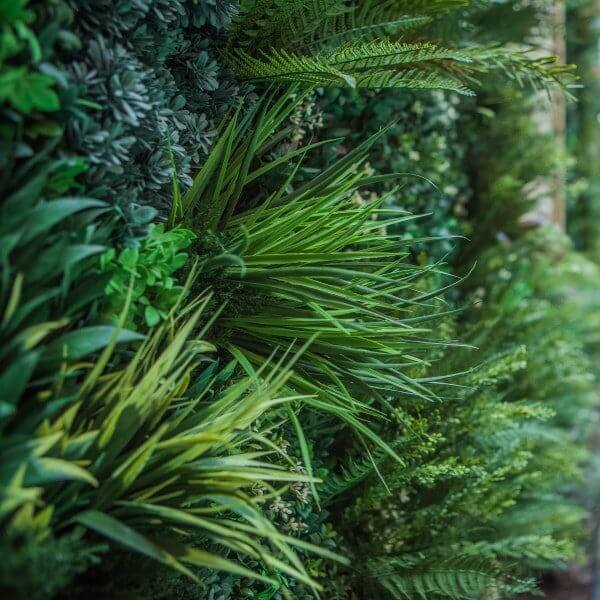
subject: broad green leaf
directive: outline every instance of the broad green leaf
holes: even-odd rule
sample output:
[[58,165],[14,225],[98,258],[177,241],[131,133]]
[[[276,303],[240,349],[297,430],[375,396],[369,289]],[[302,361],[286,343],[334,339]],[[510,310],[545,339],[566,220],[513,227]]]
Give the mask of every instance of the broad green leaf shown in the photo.
[[[78,360],[102,349],[110,342],[116,330],[114,326],[91,326],[80,330],[67,333],[50,343],[44,350],[41,357],[41,365],[46,368],[63,360]],[[142,341],[145,337],[129,330],[120,330],[117,337],[117,343],[123,344]]]

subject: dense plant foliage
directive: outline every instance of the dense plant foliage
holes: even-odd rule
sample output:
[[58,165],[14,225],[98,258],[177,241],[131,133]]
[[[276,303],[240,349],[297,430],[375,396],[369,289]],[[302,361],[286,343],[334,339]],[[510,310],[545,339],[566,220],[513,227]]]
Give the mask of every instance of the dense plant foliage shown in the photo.
[[479,1],[229,0],[0,0],[0,521],[0,593],[11,598],[285,599],[292,598],[501,599],[536,590],[540,573],[582,558],[585,515],[581,492],[584,469],[592,491],[586,436],[597,421],[597,382],[592,355],[597,349],[599,268],[577,253],[557,229],[543,228],[528,214],[563,157],[553,138],[539,133],[536,88],[569,83],[573,70],[526,48],[544,19],[544,8],[511,0]]
[[[449,47],[429,37],[438,21],[445,22],[448,11],[470,4],[467,0],[455,0],[392,2],[385,0],[346,1],[342,0],[246,0],[241,2],[240,16],[234,20],[230,47],[228,54],[230,63],[240,78],[252,81],[300,81],[313,85],[376,88],[446,89],[468,95],[473,93],[466,84],[475,80],[474,74],[501,70],[518,80],[525,79],[536,85],[542,86],[568,78],[572,68],[556,64],[554,57],[533,58],[525,51],[492,44],[481,45],[465,43]],[[463,21],[470,16],[467,10],[459,15]],[[422,34],[421,29],[430,23],[433,27]]]
[[[427,256],[439,258],[454,250],[457,244],[453,236],[463,234],[463,220],[470,194],[466,170],[465,146],[461,141],[459,111],[461,105],[459,95],[440,92],[425,94],[406,92],[400,95],[395,91],[361,92],[335,89],[327,92],[318,100],[318,104],[327,116],[319,133],[322,138],[344,136],[340,143],[323,146],[318,159],[326,164],[333,163],[350,150],[354,144],[379,131],[382,123],[391,123],[378,138],[369,155],[368,168],[376,173],[399,173],[398,178],[385,180],[371,186],[369,192],[385,196],[387,206],[393,206],[423,217],[404,223],[402,229],[403,236],[414,238],[411,247],[412,254],[422,254],[420,261]],[[427,238],[427,243],[419,243],[417,238]]]

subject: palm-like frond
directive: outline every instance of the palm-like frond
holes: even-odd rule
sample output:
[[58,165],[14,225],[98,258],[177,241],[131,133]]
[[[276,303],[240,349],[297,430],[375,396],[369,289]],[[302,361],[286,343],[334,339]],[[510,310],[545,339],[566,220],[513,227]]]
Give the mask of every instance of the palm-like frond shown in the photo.
[[324,19],[328,19],[345,13],[348,9],[343,0],[242,0],[240,7],[240,14],[233,24],[232,35],[236,44],[248,45],[255,44],[260,47],[275,46],[297,42],[314,35]]

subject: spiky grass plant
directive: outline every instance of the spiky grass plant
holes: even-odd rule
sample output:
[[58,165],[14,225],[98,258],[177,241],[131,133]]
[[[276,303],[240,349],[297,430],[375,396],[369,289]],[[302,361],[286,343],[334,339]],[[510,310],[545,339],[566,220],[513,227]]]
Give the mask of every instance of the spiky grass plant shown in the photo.
[[[276,171],[312,149],[308,146],[269,160],[268,153],[286,116],[301,99],[289,91],[274,102],[267,98],[239,122],[234,115],[187,195],[174,206],[172,222],[180,220],[213,240],[212,253],[207,245],[202,250],[202,277],[213,286],[216,296],[229,301],[216,322],[217,342],[247,366],[259,364],[272,352],[298,342],[310,344],[299,360],[288,386],[307,396],[302,405],[314,408],[321,417],[307,416],[302,420],[312,435],[345,422],[362,439],[368,439],[401,463],[402,459],[376,432],[377,425],[390,411],[389,397],[416,397],[430,401],[438,397],[423,375],[431,349],[441,344],[430,324],[446,310],[439,298],[447,286],[431,287],[432,281],[446,278],[441,265],[418,266],[410,258],[410,242],[386,232],[385,227],[416,218],[402,211],[383,208],[385,198],[364,198],[360,189],[394,175],[371,177],[364,170],[367,154],[377,136],[366,141],[335,164],[299,186],[293,186],[300,160],[283,176]],[[310,474],[310,457],[296,409],[289,414],[300,440]]]
[[226,59],[240,78],[251,81],[301,82],[313,86],[343,86],[373,88],[445,89],[468,95],[473,93],[468,86],[476,82],[477,73],[500,71],[520,81],[525,79],[537,86],[562,85],[569,80],[573,68],[559,65],[554,57],[532,58],[528,52],[494,44],[478,46],[461,39],[458,46],[451,47],[428,38],[428,31],[420,32],[419,28],[446,14],[449,10],[468,5],[468,0],[441,0],[436,2],[375,0],[345,2],[341,0],[245,0],[242,4],[239,18],[235,21]]
[[[191,336],[210,299],[208,295],[185,307],[177,306],[177,318],[172,317],[152,334],[124,364],[111,366],[117,335],[92,364],[67,364],[41,391],[46,409],[21,412],[15,426],[4,432],[0,442],[3,459],[0,518],[6,534],[28,533],[40,539],[52,532],[60,535],[79,527],[166,564],[195,579],[193,568],[206,567],[272,583],[268,573],[276,570],[318,589],[295,555],[294,546],[334,559],[333,553],[278,532],[259,509],[265,497],[252,495],[251,489],[257,484],[277,495],[273,484],[312,480],[301,473],[290,473],[269,458],[273,450],[261,444],[248,428],[265,411],[302,399],[279,394],[292,373],[280,362],[257,369],[252,378],[243,378],[208,397],[215,380],[210,370],[200,368],[215,348],[203,340],[203,332]],[[265,566],[265,573],[256,572],[215,552],[215,548],[249,557]],[[202,547],[185,541],[192,532],[205,543]]]

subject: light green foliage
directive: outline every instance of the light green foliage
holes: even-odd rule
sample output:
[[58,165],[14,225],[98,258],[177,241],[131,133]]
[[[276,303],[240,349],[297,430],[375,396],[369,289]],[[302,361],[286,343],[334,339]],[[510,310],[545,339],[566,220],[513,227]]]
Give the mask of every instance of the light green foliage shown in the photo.
[[[278,394],[291,374],[285,367],[265,365],[250,378],[237,380],[205,402],[214,382],[213,369],[196,370],[214,349],[198,335],[191,342],[190,337],[209,297],[175,309],[180,317],[158,328],[119,369],[108,369],[116,337],[90,366],[73,364],[68,377],[80,376],[75,388],[55,377],[43,391],[49,410],[21,414],[18,431],[7,431],[2,440],[3,462],[0,518],[5,532],[42,538],[55,530],[62,533],[77,526],[162,563],[198,581],[191,568],[205,567],[270,582],[269,577],[222,556],[219,548],[240,553],[261,563],[268,572],[278,570],[310,586],[316,586],[292,550],[294,545],[332,559],[332,553],[278,532],[261,513],[258,500],[250,492],[256,484],[272,490],[271,484],[312,480],[301,473],[292,473],[267,461],[271,450],[250,434],[248,428],[265,410],[292,399]],[[182,527],[200,536],[193,546],[179,536]]]
[[13,108],[27,114],[35,110],[50,112],[58,110],[59,106],[58,95],[51,89],[55,81],[49,76],[29,72],[24,68],[4,69],[0,76],[0,102],[8,102]]
[[130,286],[132,286],[132,297],[125,325],[133,329],[144,329],[155,326],[167,317],[171,309],[177,303],[184,287],[176,282],[175,274],[186,265],[188,254],[185,250],[189,247],[195,236],[191,231],[181,228],[165,231],[163,223],[149,226],[148,236],[141,240],[138,247],[126,248],[119,251],[111,249],[101,257],[101,271],[110,275],[110,280],[106,288],[106,299],[102,309],[111,321],[117,321],[127,301]]
[[[39,3],[28,0],[1,0],[0,5],[0,191],[11,185],[10,178],[20,165],[31,159],[37,149],[46,157],[64,133],[59,112],[60,105],[57,73],[50,64],[57,46],[57,38],[63,34],[64,15],[39,9]],[[69,38],[65,34],[64,43]]]

